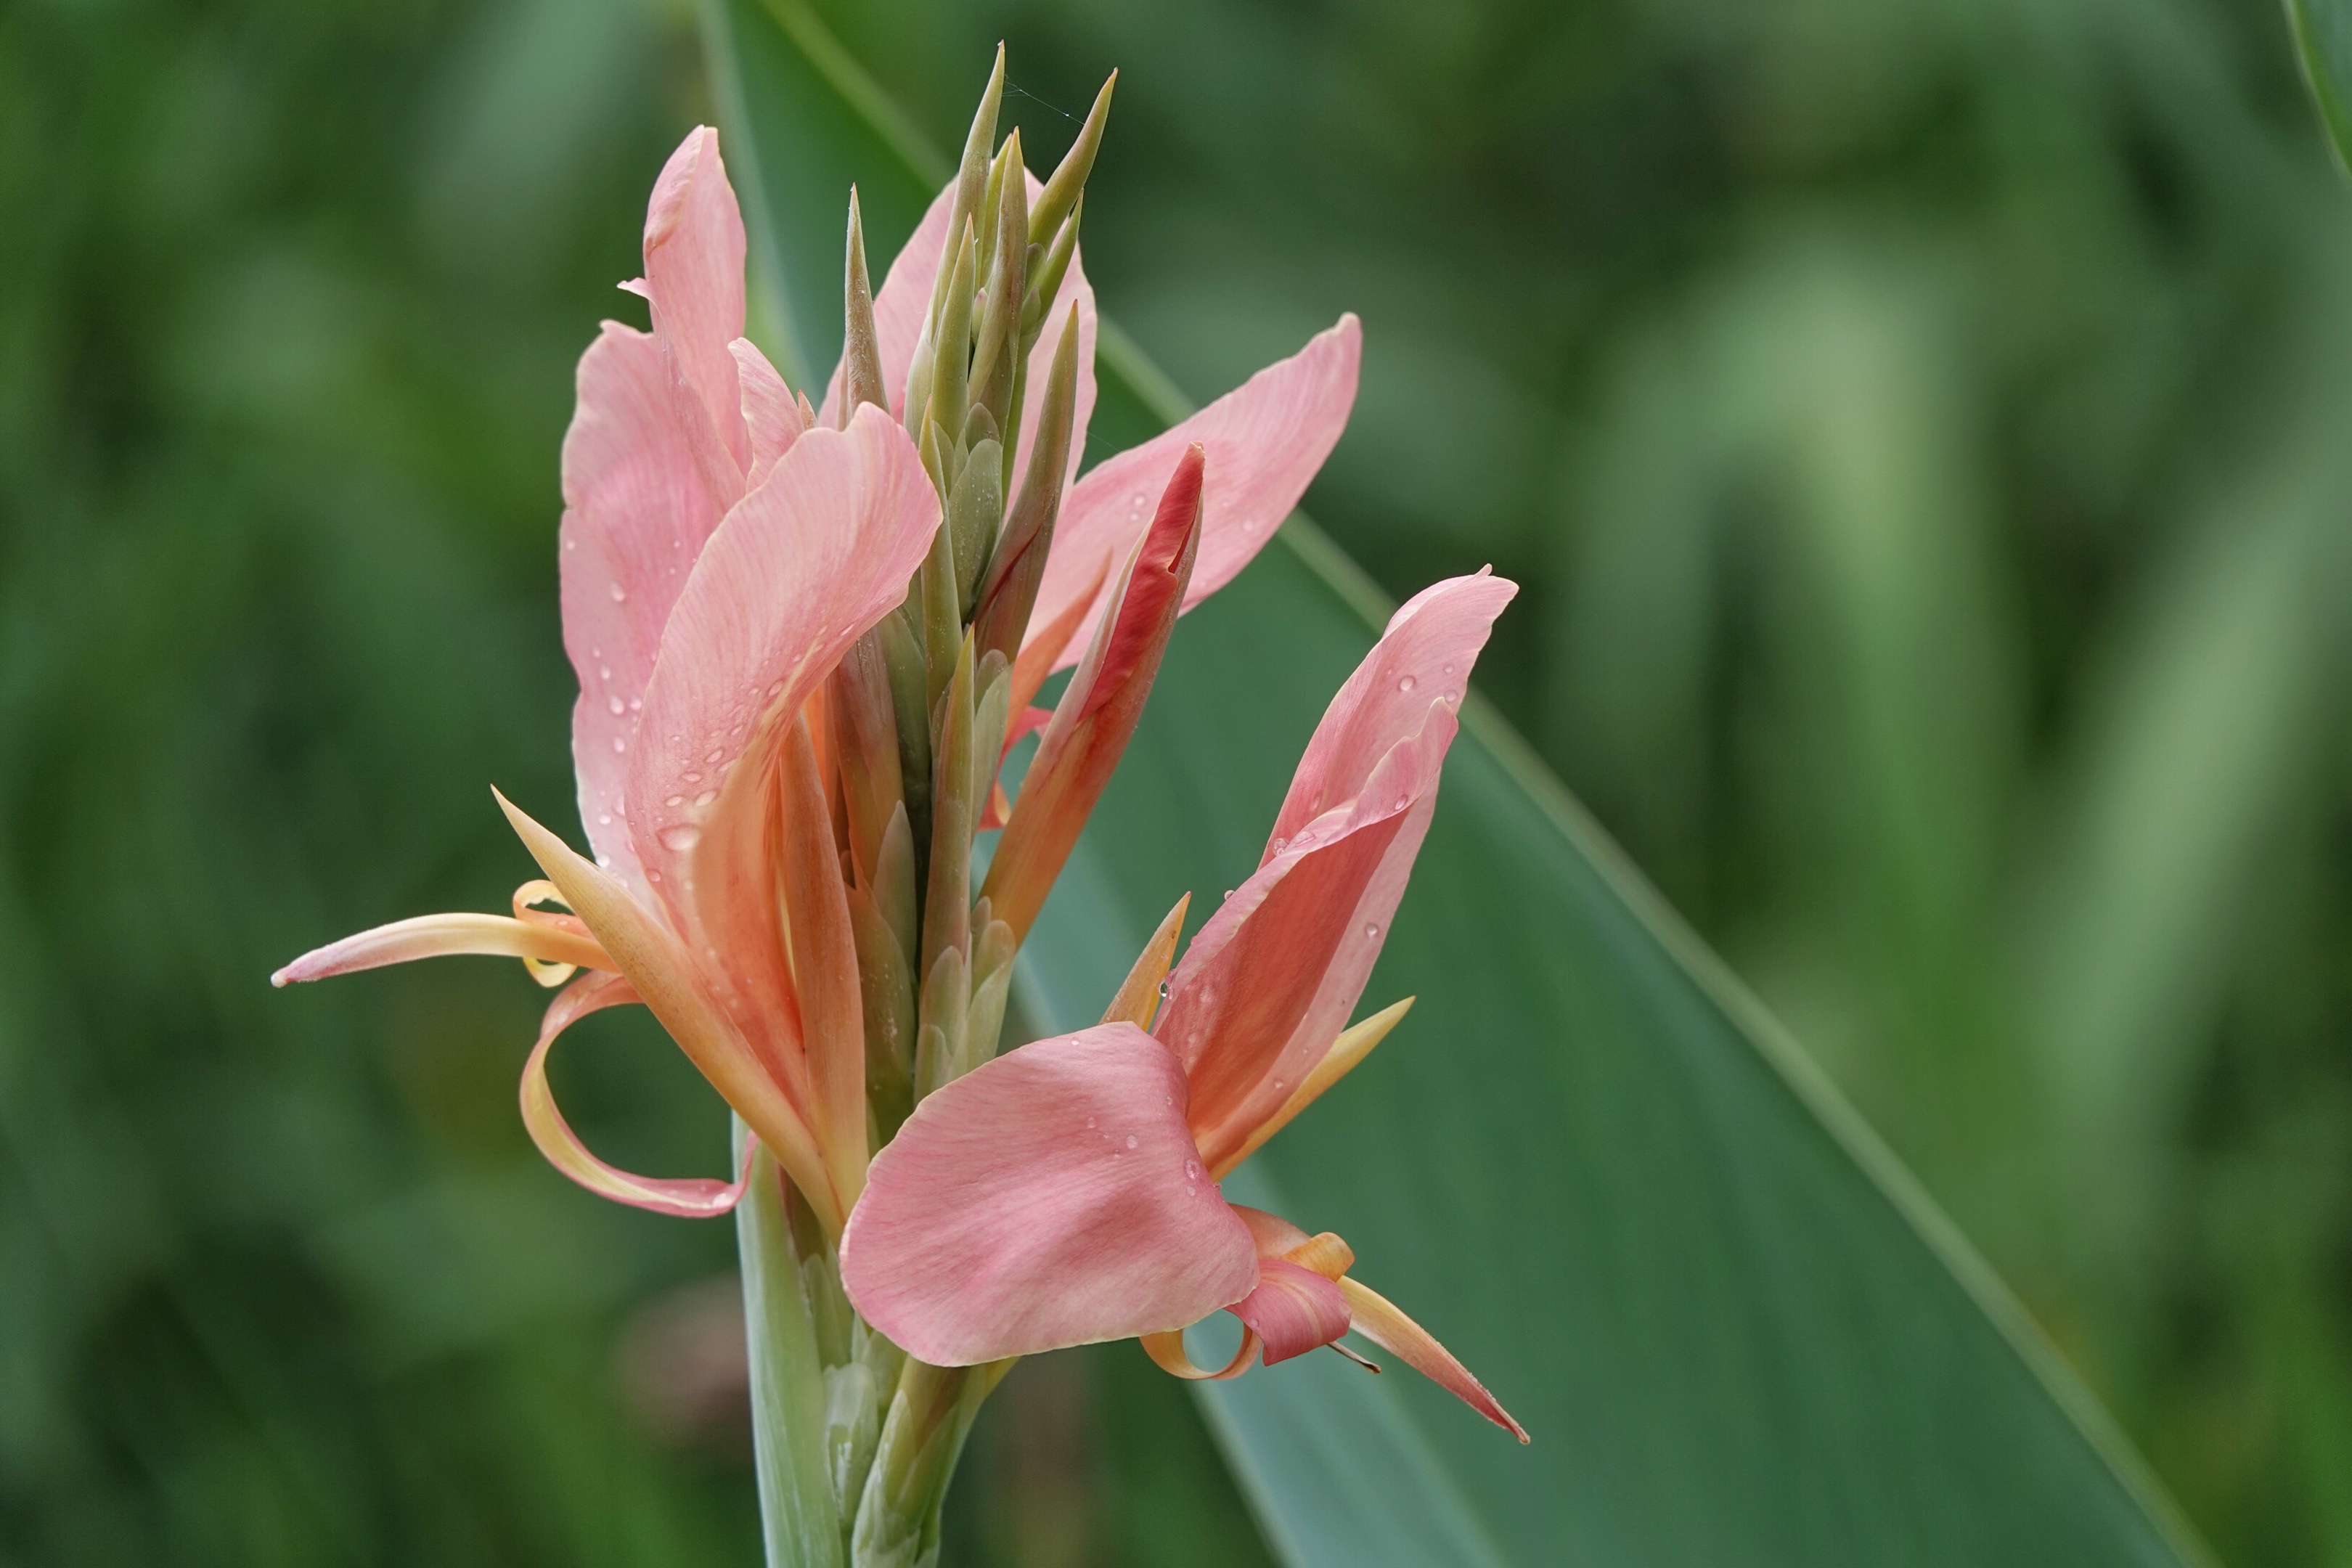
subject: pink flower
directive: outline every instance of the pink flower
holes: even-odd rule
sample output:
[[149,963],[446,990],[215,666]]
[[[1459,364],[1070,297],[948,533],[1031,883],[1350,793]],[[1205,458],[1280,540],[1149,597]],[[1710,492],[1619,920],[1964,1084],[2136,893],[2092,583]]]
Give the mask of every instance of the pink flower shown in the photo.
[[[1269,1363],[1336,1341],[1352,1326],[1524,1439],[1525,1435],[1462,1364],[1391,1304],[1348,1276],[1354,1256],[1336,1236],[1309,1236],[1275,1216],[1227,1204],[1215,1184],[1357,1063],[1403,1012],[1402,1005],[1342,1031],[1370,974],[1433,813],[1441,770],[1472,664],[1516,585],[1484,573],[1435,584],[1405,605],[1328,710],[1302,760],[1257,870],[1209,920],[1171,976],[1155,1030],[1145,1033],[1182,911],[1171,914],[1101,1026],[1019,1047],[930,1095],[877,1160],[841,1242],[843,1282],[865,1319],[919,1358],[943,1366],[972,1363],[1131,1335],[1180,1376],[1234,1376],[1260,1351]],[[1203,1373],[1185,1357],[1180,1331],[1219,1308],[1234,1311],[1246,1331],[1241,1351],[1221,1373]]]
[[[832,1233],[857,1198],[870,1155],[857,954],[825,805],[832,765],[824,685],[854,644],[900,603],[941,521],[940,501],[900,423],[870,405],[842,419],[837,370],[822,418],[743,335],[745,234],[713,130],[691,132],[665,166],[647,208],[644,278],[625,285],[651,305],[650,332],[608,321],[579,364],[577,410],[563,447],[561,572],[565,646],[581,683],[572,731],[580,807],[593,861],[499,798],[547,878],[518,889],[513,915],[446,914],[398,921],[311,952],[272,976],[278,984],[453,952],[519,956],[550,986],[588,970],[551,1005],[520,1086],[525,1123],[550,1162],[593,1192],[666,1213],[709,1215],[732,1206],[741,1184],[639,1177],[611,1168],[583,1147],[552,1101],[545,1058],[564,1027],[601,1007],[643,1002],[780,1162]],[[1158,490],[1194,445],[1211,459],[1185,608],[1238,571],[1288,512],[1343,426],[1355,391],[1358,331],[1352,318],[1168,435],[1104,464],[1064,497],[1021,669],[1016,712],[1070,647],[1083,647],[1152,517],[1127,497]],[[874,308],[887,391],[898,403],[935,278],[950,196],[944,194],[892,268]],[[1065,285],[1074,309],[1049,321],[1031,357],[1030,384],[1042,387],[1067,322],[1080,333],[1073,472],[1093,401],[1094,298],[1075,255]],[[1033,447],[1040,399],[1025,408],[1022,463]]]

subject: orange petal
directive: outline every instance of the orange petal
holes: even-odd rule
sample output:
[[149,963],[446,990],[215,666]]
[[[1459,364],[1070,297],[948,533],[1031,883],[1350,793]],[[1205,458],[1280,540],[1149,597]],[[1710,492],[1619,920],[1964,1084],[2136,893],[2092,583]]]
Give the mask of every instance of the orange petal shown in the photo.
[[784,902],[813,1099],[813,1121],[835,1188],[845,1206],[854,1205],[864,1182],[867,1161],[865,1033],[861,985],[847,900],[809,726],[797,722],[785,739],[781,794]]
[[1387,1300],[1354,1279],[1342,1279],[1338,1284],[1349,1305],[1354,1331],[1391,1353],[1449,1391],[1495,1424],[1512,1433],[1524,1445],[1529,1436],[1475,1377],[1439,1342]]
[[[568,988],[550,1005],[537,1043],[524,1068],[520,1100],[524,1122],[535,1144],[556,1169],[590,1191],[614,1201],[679,1217],[711,1217],[730,1212],[744,1192],[745,1175],[730,1184],[709,1178],[650,1178],[621,1171],[597,1158],[574,1133],[556,1105],[546,1075],[546,1058],[555,1040],[568,1026],[597,1011],[641,1000],[623,975],[597,973]],[[744,1163],[747,1173],[752,1145],[746,1143]]]
[[476,913],[447,913],[412,918],[364,931],[305,954],[273,973],[270,983],[278,986],[431,957],[470,954],[517,957],[528,963],[546,963],[612,971],[618,967],[593,937],[508,917]]
[[837,1235],[846,1209],[834,1190],[803,1119],[785,1090],[711,1000],[709,987],[690,955],[665,926],[633,900],[623,886],[498,794],[499,803],[532,855],[576,913],[588,924],[635,992],[706,1077],[772,1152],[808,1199],[828,1234]]
[[1141,1335],[1139,1341],[1148,1354],[1165,1372],[1189,1381],[1222,1381],[1236,1377],[1248,1369],[1262,1345],[1255,1331],[1244,1328],[1243,1340],[1233,1358],[1223,1369],[1212,1372],[1192,1363],[1183,1342],[1183,1330]]
[[1161,986],[1171,962],[1189,904],[1189,892],[1171,909],[1140,954],[1101,1019],[1105,1024],[1124,1020],[1148,1031],[1160,999]]

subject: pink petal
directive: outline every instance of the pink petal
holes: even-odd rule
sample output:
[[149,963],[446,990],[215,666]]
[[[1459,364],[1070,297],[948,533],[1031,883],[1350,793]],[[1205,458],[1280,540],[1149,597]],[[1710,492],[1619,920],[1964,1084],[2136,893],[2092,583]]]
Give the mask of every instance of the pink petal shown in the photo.
[[746,488],[756,488],[772,469],[774,464],[808,426],[803,406],[761,352],[747,339],[737,338],[729,344],[740,380],[741,407],[750,442],[751,460],[745,478]]
[[861,635],[900,602],[940,521],[940,505],[911,442],[880,409],[861,408],[849,431],[814,429],[797,439],[762,485],[730,512],[704,548],[669,618],[630,755],[627,823],[654,894],[694,949],[720,956],[739,1020],[771,1032],[790,1027],[789,984],[783,979],[767,847],[776,738]]
[[1330,702],[1301,760],[1260,864],[1272,859],[1278,845],[1294,837],[1309,820],[1357,795],[1373,769],[1401,740],[1419,731],[1433,702],[1458,710],[1472,670],[1494,622],[1517,592],[1517,584],[1485,569],[1475,574],[1445,580],[1428,587],[1395,612],[1378,644]]
[[1489,1420],[1514,1435],[1523,1445],[1529,1441],[1528,1434],[1474,1375],[1433,1336],[1381,1296],[1351,1279],[1342,1279],[1338,1285],[1348,1304],[1354,1331],[1448,1390]]
[[[1288,515],[1340,436],[1355,398],[1360,353],[1360,328],[1349,313],[1291,357],[1263,369],[1244,384],[1168,431],[1103,462],[1078,482],[1063,503],[1031,626],[1044,626],[1088,592],[1106,564],[1121,560],[1151,518],[1150,502],[1178,453],[1196,441],[1206,448],[1207,473],[1202,543],[1184,606],[1189,609],[1238,574]],[[1095,592],[1096,606],[1069,646],[1083,649],[1102,598]]]
[[520,1089],[521,1115],[533,1142],[556,1169],[590,1191],[617,1202],[679,1217],[709,1217],[729,1213],[741,1198],[748,1173],[750,1145],[746,1150],[746,1173],[731,1184],[707,1178],[649,1178],[620,1171],[593,1155],[575,1134],[555,1104],[546,1073],[546,1058],[557,1037],[573,1022],[603,1009],[641,1000],[624,976],[602,973],[578,981],[556,997],[547,1011],[538,1042],[527,1060]]
[[1192,1124],[1213,1172],[1224,1172],[1324,1056],[1354,1009],[1381,950],[1432,816],[1444,758],[1457,728],[1455,708],[1492,621],[1517,591],[1514,584],[1482,574],[1435,584],[1404,606],[1332,703],[1310,743],[1260,868],[1207,921],[1175,973],[1158,1033],[1186,1064],[1193,1087]]
[[1260,1261],[1258,1286],[1231,1310],[1264,1343],[1263,1363],[1270,1365],[1333,1342],[1349,1331],[1349,1314],[1346,1300],[1333,1282],[1306,1268],[1279,1258],[1266,1258]]
[[643,887],[625,817],[628,750],[667,616],[699,552],[722,515],[722,506],[692,455],[659,340],[610,321],[579,363],[576,409],[562,448],[564,516],[560,557],[564,640],[582,689],[573,715],[573,752],[583,821],[599,859],[633,886]]
[[[875,300],[877,340],[890,405],[903,425],[907,377],[938,275],[954,191],[952,181],[937,197],[893,263]],[[1077,302],[1080,336],[1068,477],[1074,478],[1084,453],[1086,434],[1098,391],[1094,366],[1097,331],[1096,298],[1084,271],[1082,243],[1075,248],[1055,307],[1030,356],[1014,481],[1005,495],[1016,497],[1034,441],[1043,390],[1073,299]],[[843,375],[836,366],[818,423],[836,424]],[[1033,205],[1044,186],[1033,174],[1027,177]]]
[[720,157],[718,135],[710,127],[697,127],[676,150],[663,170],[649,203],[644,245],[646,289],[655,330],[674,353],[677,371],[740,475],[751,466],[751,452],[740,406],[737,364],[729,345],[743,333],[745,235],[738,205]]
[[896,1343],[933,1364],[959,1365],[1180,1328],[1248,1294],[1259,1281],[1251,1234],[1205,1175],[1184,1123],[1185,1083],[1176,1061],[1143,1031],[1121,1022],[1037,1042],[997,1058],[930,1095],[875,1161],[840,1247],[844,1285],[862,1314]]
[[554,926],[489,914],[451,913],[415,917],[362,931],[302,955],[270,976],[273,985],[280,986],[431,957],[467,954],[509,956],[540,962],[609,970],[614,965],[593,938]]

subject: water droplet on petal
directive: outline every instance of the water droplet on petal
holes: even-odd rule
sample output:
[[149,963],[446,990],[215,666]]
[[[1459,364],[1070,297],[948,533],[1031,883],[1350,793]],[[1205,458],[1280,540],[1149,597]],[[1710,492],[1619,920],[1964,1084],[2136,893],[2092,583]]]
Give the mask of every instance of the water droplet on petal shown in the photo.
[[1126,1136],[1125,1144],[1128,1149],[1134,1150],[1139,1146],[1139,1139],[1133,1134]]
[[1398,689],[1401,693],[1410,693],[1414,689],[1417,683],[1414,677],[1409,674],[1401,679],[1398,685]]
[[665,805],[669,807],[675,808],[684,805],[684,795],[675,794],[666,798]]
[[1202,1173],[1202,1167],[1197,1160],[1187,1160],[1184,1168],[1187,1182],[1197,1182]]
[[610,826],[614,820],[611,813],[599,813],[597,820],[599,826]]
[[577,539],[565,538],[562,546],[567,551],[576,550]]
[[615,736],[611,743],[615,753],[625,753],[626,750],[626,742],[624,738]]
[[705,790],[697,796],[694,804],[698,807],[706,807],[714,803],[718,796],[718,792],[714,790]]
[[641,698],[632,698],[628,700],[627,707],[628,710],[632,712],[641,711],[643,705]]
[[687,771],[681,775],[685,783],[693,784],[698,784],[701,782],[703,775],[698,771]]
[[614,716],[622,716],[626,710],[626,704],[624,699],[616,694],[608,699],[608,711]]
[[626,598],[626,590],[616,581],[611,585],[610,594],[612,601],[617,604],[625,602]]
[[1370,940],[1377,940],[1380,934],[1380,926],[1376,923],[1368,923],[1365,927],[1365,936]]
[[1451,662],[1446,662],[1442,667],[1442,672],[1446,675],[1452,675],[1455,669],[1455,665]]
[[1158,990],[1158,994],[1160,999],[1165,1000],[1170,993],[1170,982],[1164,978],[1160,984]]
[[699,839],[701,830],[690,824],[680,823],[663,828],[658,836],[663,845],[674,852],[684,853],[693,848]]

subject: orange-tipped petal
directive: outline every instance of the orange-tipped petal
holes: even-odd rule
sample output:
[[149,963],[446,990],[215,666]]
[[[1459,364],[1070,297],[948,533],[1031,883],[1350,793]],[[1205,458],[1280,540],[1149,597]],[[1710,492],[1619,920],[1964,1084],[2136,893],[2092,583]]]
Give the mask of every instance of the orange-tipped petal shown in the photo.
[[1055,623],[1074,602],[1090,606],[1084,637],[1105,601],[1092,586],[1107,564],[1121,560],[1148,524],[1150,501],[1160,476],[1180,451],[1197,443],[1206,449],[1209,464],[1200,558],[1181,606],[1187,610],[1237,575],[1286,518],[1336,443],[1353,406],[1360,359],[1360,327],[1349,313],[1291,357],[1259,371],[1250,381],[1157,437],[1106,460],[1081,479],[1064,500],[1033,617],[1032,628]]
[[1162,986],[1179,941],[1190,898],[1188,892],[1172,907],[1141,952],[1102,1017],[1103,1024],[1125,1021],[1149,1031],[1160,1002]]
[[797,722],[785,740],[781,795],[783,862],[782,889],[814,1104],[813,1124],[836,1192],[850,1205],[862,1188],[868,1156],[866,1085],[866,1044],[861,984],[846,891],[807,724]]
[[465,954],[489,955],[609,971],[617,967],[592,936],[502,916],[475,913],[448,913],[411,918],[359,932],[304,954],[273,973],[271,982],[276,987],[427,958]]
[[712,1085],[771,1150],[803,1193],[828,1232],[837,1232],[846,1207],[835,1194],[798,1105],[805,1102],[804,1086],[798,1100],[774,1072],[774,1063],[753,1050],[714,1001],[710,982],[694,958],[655,914],[635,901],[620,881],[580,856],[501,795],[496,797],[528,849],[633,985],[633,989]]
[[1131,1024],[1110,1024],[1032,1044],[993,1059],[929,1095],[873,1162],[866,1188],[841,1240],[843,1284],[865,1319],[911,1354],[938,1365],[968,1365],[1076,1344],[1177,1330],[1247,1295],[1258,1283],[1257,1256],[1248,1230],[1208,1180],[1184,1125],[1182,1073],[1165,1049]]
[[1025,935],[1133,733],[1167,647],[1199,547],[1203,457],[1197,447],[1187,449],[1169,481],[1152,526],[1138,546],[1119,583],[1116,615],[1102,622],[1047,725],[985,879],[983,893],[1017,935]]
[[1358,1281],[1345,1278],[1338,1283],[1349,1309],[1353,1331],[1401,1359],[1526,1444],[1529,1436],[1475,1377],[1436,1340],[1387,1300]]
[[596,1157],[577,1137],[557,1107],[546,1074],[546,1059],[556,1039],[570,1025],[594,1012],[640,1000],[625,976],[599,973],[574,984],[550,1004],[537,1044],[526,1062],[520,1087],[521,1117],[536,1146],[557,1170],[588,1190],[614,1201],[679,1217],[710,1217],[729,1213],[741,1198],[748,1172],[751,1145],[745,1151],[745,1170],[733,1184],[709,1178],[651,1178],[623,1172]]
[[[903,421],[907,376],[931,300],[956,188],[952,180],[937,197],[894,261],[874,302],[877,342],[892,413]],[[1058,302],[1076,302],[1080,334],[1068,478],[1075,478],[1097,390],[1094,366],[1097,330],[1096,300],[1082,263],[1081,247],[1072,255]],[[1021,435],[1013,479],[1004,493],[1017,496],[1035,439],[1042,400],[1035,393],[1044,386],[1067,320],[1066,309],[1055,310],[1030,354]],[[837,367],[828,384],[819,424],[835,424],[843,395],[841,370]],[[1033,205],[1045,186],[1031,174],[1027,185]]]

